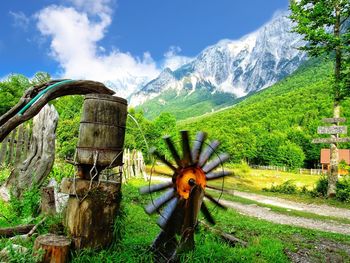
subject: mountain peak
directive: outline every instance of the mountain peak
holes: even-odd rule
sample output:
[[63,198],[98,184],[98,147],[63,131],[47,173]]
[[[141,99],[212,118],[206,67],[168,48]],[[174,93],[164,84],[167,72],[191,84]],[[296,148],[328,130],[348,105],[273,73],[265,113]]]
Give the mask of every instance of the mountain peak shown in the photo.
[[134,105],[156,97],[168,89],[183,90],[187,90],[189,94],[197,90],[204,88],[210,89],[213,92],[221,92],[233,94],[236,97],[241,97],[269,86],[293,72],[306,58],[305,54],[295,48],[302,43],[301,36],[291,32],[292,24],[288,17],[288,12],[278,12],[270,21],[254,32],[248,34],[237,40],[224,39],[215,44],[204,49],[195,59],[188,63],[173,71],[165,68],[159,77],[145,85],[141,90],[132,95],[131,102]]

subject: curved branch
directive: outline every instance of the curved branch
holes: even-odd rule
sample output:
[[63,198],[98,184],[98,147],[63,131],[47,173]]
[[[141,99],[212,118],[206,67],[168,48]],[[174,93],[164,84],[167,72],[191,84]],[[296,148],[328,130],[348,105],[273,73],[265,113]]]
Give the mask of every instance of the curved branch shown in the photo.
[[105,94],[113,95],[115,92],[109,89],[103,84],[99,82],[84,80],[79,80],[67,83],[60,86],[55,87],[51,89],[46,93],[33,105],[25,112],[21,115],[17,114],[25,105],[41,91],[47,87],[62,80],[54,80],[38,86],[35,86],[27,90],[18,103],[6,113],[0,117],[0,142],[2,142],[7,135],[14,129],[22,123],[32,118],[50,101],[56,98],[68,95],[85,95],[90,93],[94,93]]

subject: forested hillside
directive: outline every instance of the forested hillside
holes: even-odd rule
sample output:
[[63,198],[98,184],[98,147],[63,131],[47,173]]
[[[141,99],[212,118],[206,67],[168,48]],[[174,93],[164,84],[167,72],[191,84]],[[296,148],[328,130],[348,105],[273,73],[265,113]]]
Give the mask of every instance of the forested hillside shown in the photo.
[[[311,139],[320,136],[316,134],[317,126],[322,125],[321,118],[332,116],[331,79],[331,65],[317,59],[307,63],[291,76],[271,87],[248,98],[232,108],[216,113],[183,121],[178,124],[178,129],[188,129],[193,132],[197,130],[206,130],[211,137],[220,139],[223,143],[223,147],[232,155],[232,161],[237,162],[245,160],[251,163],[258,164],[286,165],[290,167],[299,167],[304,164],[308,167],[312,167],[318,163],[321,145],[311,144]],[[349,107],[349,100],[344,100],[342,108],[343,116],[347,118],[350,114]]]
[[[155,146],[161,150],[165,150],[161,137],[166,134],[171,134],[177,141],[178,131],[182,129],[190,130],[193,137],[198,130],[206,131],[210,138],[218,138],[222,143],[222,149],[231,154],[233,163],[244,161],[254,164],[287,166],[291,168],[302,167],[315,167],[318,163],[321,147],[329,147],[325,145],[316,145],[311,143],[312,138],[320,137],[316,134],[317,126],[322,125],[321,118],[332,116],[332,101],[330,83],[332,70],[331,64],[318,60],[313,60],[305,64],[292,75],[273,86],[257,93],[247,98],[231,108],[198,117],[176,122],[174,115],[164,112],[160,114],[152,121],[146,119],[141,111],[129,109],[129,112],[137,119],[138,125],[128,117],[125,146],[131,148],[138,148],[147,153],[147,147],[143,137],[145,137],[149,146]],[[59,158],[73,157],[78,135],[81,108],[84,99],[80,96],[70,96],[57,99],[53,103],[56,107],[60,116],[57,132],[57,152]],[[6,80],[0,83],[0,95],[3,99],[1,113],[5,112],[10,106],[14,105],[25,89],[31,85],[47,79],[47,75],[40,73],[33,80],[29,80],[22,76],[11,76]],[[342,107],[342,116],[350,118],[350,100],[344,100]],[[347,147],[344,143],[341,147]]]

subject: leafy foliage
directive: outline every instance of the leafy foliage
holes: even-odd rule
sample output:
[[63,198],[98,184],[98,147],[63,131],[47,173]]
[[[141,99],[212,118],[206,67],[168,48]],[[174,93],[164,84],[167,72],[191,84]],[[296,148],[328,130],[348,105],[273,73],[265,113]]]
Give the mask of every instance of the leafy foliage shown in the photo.
[[312,196],[317,197],[326,197],[327,195],[328,184],[328,180],[326,176],[322,176],[317,182],[315,188],[310,192]]
[[293,182],[294,181],[289,180],[280,185],[273,185],[269,188],[263,188],[263,191],[275,192],[287,194],[295,194],[299,191],[298,190],[296,186]]
[[350,12],[350,2],[347,0],[324,0],[320,1],[308,0],[303,0],[299,1],[291,1],[290,8],[292,12],[290,18],[295,22],[294,31],[304,36],[304,40],[308,43],[299,49],[307,51],[309,55],[315,57],[326,56],[335,61],[334,70],[334,95],[336,100],[340,100],[344,95],[348,95],[350,86],[346,86],[349,79],[346,73],[349,71],[350,63],[350,50],[349,46],[350,36],[350,28],[349,24]]
[[337,185],[336,192],[336,197],[339,201],[346,202],[350,202],[350,176],[348,176],[338,181],[336,187]]

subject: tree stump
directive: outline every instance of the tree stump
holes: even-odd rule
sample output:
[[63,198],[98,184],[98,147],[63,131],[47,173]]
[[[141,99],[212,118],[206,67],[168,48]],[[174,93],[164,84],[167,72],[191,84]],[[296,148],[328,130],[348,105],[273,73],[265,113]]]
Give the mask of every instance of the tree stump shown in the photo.
[[74,249],[89,248],[105,248],[112,244],[114,238],[113,229],[120,203],[120,183],[105,181],[98,182],[94,181],[79,179],[74,180],[72,179],[64,179],[61,184],[61,192],[65,193],[70,195],[65,213],[64,223],[69,233],[73,240]]
[[42,235],[37,238],[34,243],[34,253],[40,255],[41,252],[38,250],[43,250],[44,252],[41,258],[40,262],[45,263],[63,263],[68,262],[69,250],[71,244],[71,240],[64,236],[60,236],[52,234],[45,234],[47,235]]

